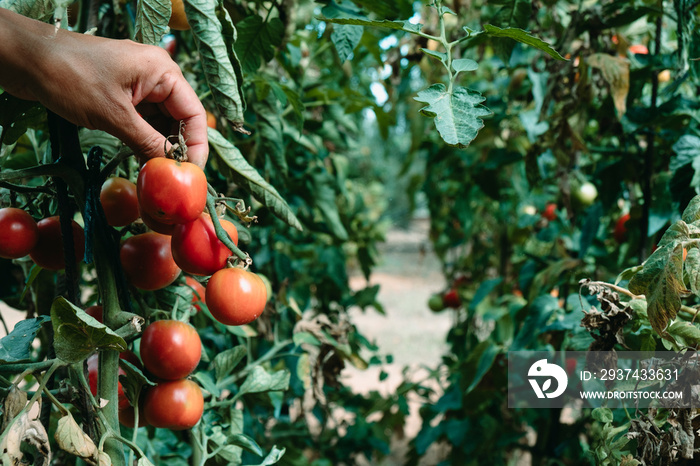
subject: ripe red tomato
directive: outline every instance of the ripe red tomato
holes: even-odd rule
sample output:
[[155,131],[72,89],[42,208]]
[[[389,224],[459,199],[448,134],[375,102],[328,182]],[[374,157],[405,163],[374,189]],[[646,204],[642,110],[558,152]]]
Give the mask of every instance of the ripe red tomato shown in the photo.
[[[176,225],[172,235],[172,251],[173,257],[178,266],[185,272],[196,275],[210,275],[225,267],[228,258],[232,253],[217,237],[211,217],[203,212],[197,219],[189,223]],[[220,220],[222,226],[229,234],[234,244],[238,244],[238,235],[236,227],[230,222],[224,219]]]
[[635,54],[648,54],[648,47],[642,44],[634,44],[630,46],[628,50],[632,53]]
[[174,430],[181,430],[190,428],[197,424],[203,413],[203,397],[200,387],[194,382],[187,379],[179,379],[181,380],[163,382],[147,390],[144,401],[144,413],[146,422],[156,427],[167,428]]
[[141,218],[144,224],[149,228],[155,232],[170,236],[173,232],[176,225],[172,224],[166,224],[158,221],[154,219],[149,215],[145,212],[142,209],[139,204],[139,210]]
[[141,169],[137,181],[137,190],[139,203],[143,212],[160,222],[168,224],[176,224],[185,223],[195,220],[202,212],[206,204],[207,190],[207,181],[203,170],[193,163],[177,161],[163,157],[157,157],[148,160]]
[[[99,367],[98,354],[94,354],[87,360],[88,372],[88,380],[91,392],[93,396],[97,396],[98,373]],[[118,406],[120,410],[130,407],[130,404],[126,395],[120,382],[118,384]],[[123,369],[119,368],[118,375],[126,375]]]
[[551,221],[555,220],[556,216],[556,209],[557,205],[554,203],[548,203],[542,213],[541,216],[546,219],[550,221]]
[[171,284],[179,276],[180,271],[173,259],[171,251],[171,240],[169,236],[153,232],[149,232],[130,237],[123,242],[120,251],[120,258],[127,280],[138,289],[153,291],[163,288]]
[[21,209],[9,207],[0,209],[0,257],[8,259],[16,259],[25,256],[30,253],[37,243],[39,235],[37,224],[33,218],[28,213]]
[[626,213],[620,217],[616,223],[614,230],[613,235],[615,239],[618,243],[622,243],[626,240],[627,234],[627,229],[626,224],[630,218],[630,214]]
[[191,302],[197,311],[201,311],[201,307],[199,303],[206,305],[205,288],[200,282],[189,276],[187,276],[185,280],[187,285],[191,287],[193,291],[193,296]]
[[118,227],[128,225],[138,219],[140,215],[138,209],[137,192],[136,185],[127,179],[118,177],[111,177],[105,181],[101,189],[100,199],[107,221],[109,225]]
[[189,375],[197,366],[200,360],[202,348],[200,338],[195,328],[185,322],[174,320],[159,320],[149,325],[142,335],[140,345],[140,354],[146,369],[156,377],[163,380],[174,380],[181,379]]
[[[30,256],[35,263],[45,269],[55,271],[65,269],[65,262],[59,216],[54,216],[43,219],[37,223],[38,233],[38,240],[35,246],[30,253]],[[83,228],[74,221],[72,221],[72,225],[76,264],[80,262],[84,254],[85,240]]]
[[[119,409],[119,422],[126,427],[134,428],[135,422],[135,412],[134,407],[130,406],[124,409]],[[144,414],[143,409],[139,409],[139,422],[138,426],[143,427],[147,425],[147,423]]]
[[255,274],[239,268],[227,268],[217,271],[210,279],[206,288],[206,300],[208,308],[215,319],[226,325],[242,325],[250,323],[259,317],[264,310],[267,300],[267,292],[264,282]]
[[455,308],[459,308],[461,305],[461,300],[456,289],[450,288],[443,296],[443,305],[446,307]]
[[98,322],[103,323],[103,307],[100,305],[93,305],[85,309],[85,312],[89,315],[97,320]]

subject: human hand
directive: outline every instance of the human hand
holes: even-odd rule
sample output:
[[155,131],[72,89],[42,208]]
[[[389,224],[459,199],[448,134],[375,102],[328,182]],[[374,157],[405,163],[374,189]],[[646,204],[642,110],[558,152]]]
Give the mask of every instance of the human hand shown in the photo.
[[[63,30],[56,31],[53,26],[12,14],[21,22],[30,21],[32,27],[23,29],[32,36],[26,38],[25,47],[30,49],[24,57],[24,64],[9,67],[12,79],[0,83],[12,94],[20,98],[38,101],[51,110],[77,125],[106,131],[123,141],[142,159],[164,155],[165,135],[178,135],[179,121],[185,122],[184,135],[188,149],[189,160],[203,168],[208,157],[207,127],[205,111],[195,92],[183,76],[178,66],[163,49],[126,40],[115,40],[74,33]],[[21,49],[10,51],[21,55]],[[4,64],[0,54],[0,64]]]

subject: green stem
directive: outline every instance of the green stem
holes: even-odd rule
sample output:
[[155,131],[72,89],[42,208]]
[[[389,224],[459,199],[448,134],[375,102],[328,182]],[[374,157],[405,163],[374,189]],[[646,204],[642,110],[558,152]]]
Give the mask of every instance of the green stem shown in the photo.
[[49,368],[54,364],[60,360],[56,359],[50,359],[45,361],[32,363],[4,364],[0,365],[0,373],[21,373],[25,371],[41,371],[45,370]]
[[58,163],[48,164],[44,164],[19,170],[3,170],[0,174],[0,181],[11,181],[26,178],[46,176],[47,177],[65,177],[73,173],[72,172],[71,168],[62,163]]
[[207,200],[207,208],[210,215],[218,238],[231,252],[248,265],[250,265],[251,261],[249,256],[235,245],[228,234],[221,225],[216,210],[214,202],[215,197],[208,193]]

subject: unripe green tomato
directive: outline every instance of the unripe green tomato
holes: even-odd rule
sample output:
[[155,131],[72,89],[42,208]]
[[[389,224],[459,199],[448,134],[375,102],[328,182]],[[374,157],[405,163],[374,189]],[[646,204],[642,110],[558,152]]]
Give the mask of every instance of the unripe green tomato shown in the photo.
[[440,312],[445,309],[443,302],[442,294],[432,294],[428,301],[428,306],[431,311],[436,312]]
[[598,194],[597,188],[593,183],[586,181],[579,186],[573,190],[572,195],[574,200],[582,207],[588,207],[593,204]]

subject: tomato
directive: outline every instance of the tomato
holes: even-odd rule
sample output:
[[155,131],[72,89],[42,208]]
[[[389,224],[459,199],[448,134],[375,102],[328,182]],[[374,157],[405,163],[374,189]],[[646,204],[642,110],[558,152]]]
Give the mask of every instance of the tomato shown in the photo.
[[193,163],[177,161],[163,157],[155,157],[147,161],[141,169],[137,181],[137,194],[141,210],[159,222],[167,224],[176,224],[185,223],[195,220],[202,212],[206,204],[207,194],[207,181],[203,170]]
[[[87,360],[88,374],[88,380],[91,392],[93,396],[97,396],[98,375],[99,369],[99,359],[98,354],[94,354]],[[119,409],[129,408],[130,404],[121,384],[119,381],[118,386],[118,405]],[[118,375],[125,375],[124,369],[118,368]]]
[[443,311],[445,307],[443,303],[443,299],[442,295],[438,294],[434,294],[430,296],[428,302],[428,306],[430,310],[434,312],[438,312]]
[[103,323],[103,307],[100,305],[94,305],[85,309],[85,312],[89,315],[97,320],[98,322]]
[[456,289],[451,287],[442,297],[444,307],[455,308],[459,308],[461,305],[461,300]]
[[[45,269],[55,271],[65,269],[65,260],[59,216],[54,216],[43,219],[37,223],[38,233],[38,240],[35,246],[30,253],[30,256],[36,264]],[[73,233],[73,238],[76,264],[80,262],[84,254],[85,240],[83,228],[78,225],[75,221],[71,221]]]
[[127,179],[118,177],[111,177],[105,181],[101,189],[100,199],[108,224],[116,227],[128,225],[138,219],[140,215],[138,210],[137,193],[136,185]]
[[166,224],[158,221],[153,218],[142,210],[139,204],[139,210],[141,219],[146,226],[155,232],[170,236],[173,232],[176,225],[172,224]]
[[596,186],[592,183],[587,181],[583,183],[575,189],[573,190],[572,195],[574,200],[579,203],[580,206],[585,207],[591,206],[597,197],[598,193]]
[[614,230],[613,235],[615,239],[618,243],[622,243],[626,240],[627,234],[627,229],[626,224],[630,218],[630,214],[626,213],[620,217],[616,223]]
[[641,44],[634,44],[629,47],[628,51],[634,54],[649,54],[647,46]]
[[685,261],[687,257],[688,253],[687,249],[684,246],[682,253],[682,260]]
[[203,413],[203,397],[200,387],[194,382],[187,379],[179,379],[181,380],[163,382],[154,387],[150,387],[146,392],[144,403],[144,414],[146,422],[156,427],[167,428],[174,430],[181,430],[190,428],[196,425]]
[[174,320],[159,320],[149,325],[142,335],[140,345],[140,354],[146,369],[157,378],[164,380],[172,380],[181,379],[189,375],[197,366],[200,360],[202,349],[200,337],[194,327],[185,322]]
[[267,294],[264,282],[255,274],[239,268],[227,268],[217,271],[210,279],[206,287],[206,300],[208,308],[215,319],[226,325],[241,325],[250,323],[260,316],[264,309],[267,301]]
[[570,377],[574,374],[577,364],[577,360],[574,358],[566,358],[565,363],[565,368],[566,372]]
[[557,205],[554,203],[548,203],[545,207],[545,208],[541,214],[542,217],[550,221],[552,221],[556,219],[556,209]]
[[8,259],[16,259],[25,256],[30,253],[37,243],[39,236],[37,224],[33,218],[28,213],[21,209],[9,207],[0,209],[0,257]]
[[191,287],[193,292],[191,302],[197,311],[201,311],[201,307],[199,303],[206,305],[205,288],[200,282],[189,276],[187,276],[185,280],[187,285]]
[[207,126],[213,129],[216,129],[217,125],[217,120],[215,115],[211,112],[207,110],[206,112],[207,120]]
[[[207,214],[203,213],[194,221],[184,224],[176,225],[172,235],[172,255],[177,265],[185,272],[196,275],[210,275],[225,267],[227,259],[232,253],[217,237],[211,217]],[[238,242],[238,235],[236,227],[230,222],[222,219],[220,223],[227,232],[236,246]]]
[[123,242],[120,251],[120,258],[127,280],[135,287],[144,290],[157,290],[165,287],[173,283],[180,273],[179,269],[173,259],[171,251],[171,240],[169,236],[153,232],[149,232],[130,237]]
[[171,29],[176,30],[189,30],[190,26],[185,13],[183,0],[172,0],[172,10],[168,25]]
[[[135,410],[133,406],[129,406],[123,409],[119,409],[119,422],[126,427],[134,428],[135,422]],[[143,427],[147,425],[147,423],[144,414],[143,409],[139,409],[139,422],[138,426]]]

